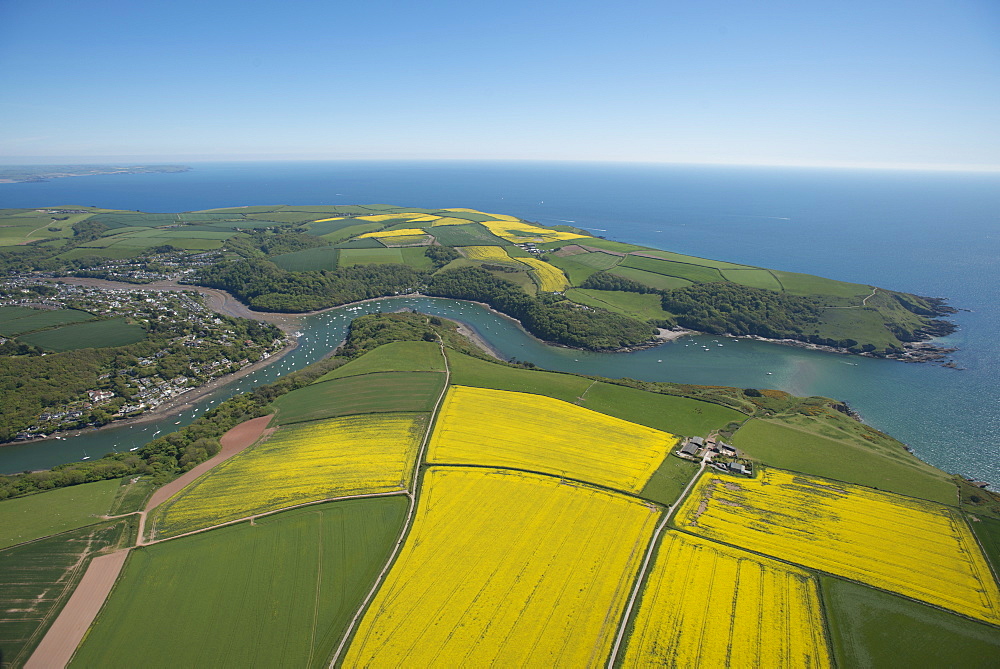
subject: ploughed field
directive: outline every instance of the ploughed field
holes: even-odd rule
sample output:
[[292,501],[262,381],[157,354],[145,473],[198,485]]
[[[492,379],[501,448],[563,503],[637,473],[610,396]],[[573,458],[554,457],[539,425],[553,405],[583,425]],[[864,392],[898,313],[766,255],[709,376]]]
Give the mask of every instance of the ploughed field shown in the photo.
[[[964,513],[954,506],[755,463],[753,477],[726,474],[677,457],[682,438],[708,435],[733,424],[736,409],[573,376],[506,366],[449,351],[435,342],[396,342],[379,348],[274,401],[273,434],[201,476],[156,510],[145,525],[145,545],[132,550],[116,586],[73,658],[72,666],[161,666],[495,666],[862,666],[907,653],[892,645],[922,639],[946,658],[951,651],[967,666],[986,666],[1000,654],[1000,595],[994,575]],[[45,628],[22,619],[5,638]],[[58,535],[37,544],[39,555],[57,550]],[[882,620],[896,625],[892,640],[876,633]],[[20,565],[34,553],[21,549],[8,558]],[[76,546],[89,535],[76,529],[66,537]],[[991,548],[994,524],[977,532]]]

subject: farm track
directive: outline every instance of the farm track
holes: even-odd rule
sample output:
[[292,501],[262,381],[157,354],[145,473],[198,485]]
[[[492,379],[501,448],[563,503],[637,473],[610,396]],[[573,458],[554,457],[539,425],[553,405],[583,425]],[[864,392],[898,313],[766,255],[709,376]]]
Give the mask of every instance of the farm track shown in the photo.
[[409,499],[409,508],[398,539],[383,568],[376,578],[374,583],[349,623],[340,642],[330,659],[329,667],[334,667],[344,651],[358,623],[387,576],[411,530],[416,509],[416,491],[420,473],[420,467],[424,460],[427,448],[441,404],[450,384],[450,367],[443,343],[439,338],[440,352],[445,364],[445,381],[431,414],[431,418],[428,422],[424,437],[417,455],[410,487],[405,493]]
[[[70,598],[25,665],[37,669],[66,666],[107,599],[123,567],[130,548],[94,558]],[[241,423],[228,431],[220,439],[222,448],[219,454],[157,490],[142,511],[107,518],[114,519],[138,514],[139,518],[136,547],[159,542],[143,542],[143,536],[147,514],[206,471],[242,451],[267,434],[267,424],[273,416],[265,416]]]
[[662,519],[655,529],[647,547],[645,555],[628,601],[622,613],[617,634],[606,665],[607,669],[613,669],[617,660],[628,624],[646,578],[660,537],[673,515],[689,493],[704,471],[708,460],[703,456],[699,469],[692,477],[685,488],[672,505],[668,507]]

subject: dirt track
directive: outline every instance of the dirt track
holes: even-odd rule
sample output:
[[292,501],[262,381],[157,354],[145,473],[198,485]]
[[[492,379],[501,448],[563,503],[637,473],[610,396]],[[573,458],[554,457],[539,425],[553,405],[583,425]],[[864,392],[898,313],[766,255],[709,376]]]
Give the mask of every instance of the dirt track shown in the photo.
[[123,550],[94,558],[73,594],[26,664],[24,669],[49,669],[66,666],[89,627],[107,598],[123,566],[129,550]]
[[[73,594],[26,664],[26,669],[49,669],[67,664],[106,600],[120,573],[129,551],[122,550],[94,558]],[[219,453],[173,481],[158,489],[152,496],[140,516],[138,546],[142,546],[146,514],[168,499],[205,472],[245,449],[273,431],[267,428],[271,415],[245,421],[226,432],[220,439],[222,447]]]

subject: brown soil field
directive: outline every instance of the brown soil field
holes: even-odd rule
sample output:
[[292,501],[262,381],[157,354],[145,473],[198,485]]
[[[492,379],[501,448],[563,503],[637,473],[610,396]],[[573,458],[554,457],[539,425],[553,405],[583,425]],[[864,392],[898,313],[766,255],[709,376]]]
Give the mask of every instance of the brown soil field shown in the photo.
[[47,669],[66,666],[112,589],[128,555],[128,550],[123,550],[94,558],[73,594],[26,664],[24,669]]

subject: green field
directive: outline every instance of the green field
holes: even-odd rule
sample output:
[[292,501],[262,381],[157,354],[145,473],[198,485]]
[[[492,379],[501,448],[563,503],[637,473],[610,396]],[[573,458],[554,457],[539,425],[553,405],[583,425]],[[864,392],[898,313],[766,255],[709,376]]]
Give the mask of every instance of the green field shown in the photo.
[[146,336],[146,332],[141,326],[128,324],[125,318],[115,318],[107,320],[71,325],[19,337],[21,341],[49,350],[59,352],[87,348],[98,348],[128,345],[143,340]]
[[721,428],[733,421],[742,421],[747,417],[734,409],[699,400],[645,391],[598,381],[587,392],[581,406],[626,420],[674,434],[688,436],[705,436],[710,432]]
[[92,257],[118,259],[136,257],[142,253],[142,249],[128,248],[116,248],[112,247],[106,248],[98,248],[78,247],[60,254],[55,258],[63,260],[73,260],[81,258]]
[[728,269],[756,269],[751,266],[722,261],[711,260],[658,249],[650,249],[642,252],[665,260],[702,266],[721,270]]
[[136,521],[132,518],[82,528],[22,545],[0,550],[0,631],[0,659],[5,667],[22,667],[76,587],[95,554],[108,548],[128,546],[134,541],[134,528]]
[[745,451],[753,457],[772,466],[858,484],[929,500],[953,506],[957,505],[957,494],[954,484],[949,481],[946,474],[924,463],[898,447],[894,452],[884,449],[877,449],[873,443],[829,430],[827,436],[796,426],[760,419],[753,419],[738,430],[732,440],[733,445]]
[[6,547],[99,522],[101,516],[107,514],[119,490],[121,480],[112,479],[72,486],[0,502],[0,548]]
[[659,290],[671,290],[688,286],[693,284],[689,280],[621,266],[608,270],[610,274],[635,281],[643,285]]
[[420,247],[401,248],[400,251],[404,264],[422,270],[429,270],[433,268],[435,264],[425,254],[426,246],[418,246]]
[[401,529],[407,506],[404,496],[338,502],[285,512],[280,514],[133,551],[111,596],[70,664],[74,667],[165,667],[325,667],[348,624],[384,564]]
[[401,249],[395,248],[386,248],[385,247],[368,249],[362,248],[345,248],[340,250],[340,267],[346,267],[363,264],[381,264],[392,263],[403,264]]
[[665,505],[669,505],[676,501],[699,468],[697,463],[679,458],[668,454],[664,460],[641,491],[640,496]]
[[319,236],[333,244],[335,244],[359,235],[378,230],[383,227],[381,223],[359,223],[352,225],[338,228],[331,232]]
[[539,394],[571,402],[575,402],[582,393],[592,384],[591,380],[574,375],[536,370],[521,369],[493,363],[471,357],[451,350],[446,351],[451,372],[451,384]]
[[866,285],[843,282],[805,274],[775,270],[770,270],[781,283],[785,291],[792,294],[803,295],[818,294],[846,298],[857,298],[857,304],[865,296],[871,293],[871,287]]
[[358,222],[352,218],[343,218],[336,220],[313,222],[308,225],[308,232],[316,236],[325,236],[342,230],[346,228],[358,225]]
[[377,372],[316,383],[281,396],[272,406],[278,411],[276,423],[281,425],[354,414],[397,412],[426,412],[432,410],[445,381],[444,374],[433,372]]
[[6,306],[0,308],[0,335],[11,337],[25,333],[61,325],[83,322],[95,318],[91,313],[74,309],[65,309],[45,310]]
[[591,275],[601,270],[593,266],[577,262],[575,258],[579,256],[557,257],[559,256],[549,256],[548,262],[553,265],[564,271],[568,277],[571,285],[580,285]]
[[272,257],[268,259],[284,270],[293,271],[333,270],[337,269],[339,250],[330,246],[316,247]]
[[447,246],[505,246],[510,244],[506,241],[490,232],[486,227],[478,223],[471,223],[466,225],[447,225],[429,228],[430,234],[435,237],[439,244]]
[[574,302],[588,306],[599,308],[633,317],[642,320],[672,320],[672,314],[663,310],[661,304],[661,296],[657,294],[645,294],[622,291],[612,291],[572,288],[565,292],[566,297]]
[[383,345],[348,363],[331,371],[317,379],[316,383],[334,379],[375,372],[396,371],[444,371],[444,363],[438,343],[418,341],[401,341]]
[[769,270],[761,269],[725,269],[721,271],[724,278],[732,282],[756,288],[771,290],[778,292],[782,292],[782,286],[780,283]]
[[1000,582],[1000,521],[990,518],[978,517],[969,523],[983,549],[984,553],[990,562],[995,576]]
[[686,279],[693,282],[708,282],[723,281],[724,279],[720,271],[716,269],[703,266],[631,255],[624,259],[620,266],[668,276]]
[[980,623],[901,597],[831,577],[821,576],[821,587],[836,661],[840,667],[931,667],[996,668],[1000,657],[1000,629]]
[[569,244],[578,244],[585,247],[590,247],[602,249],[618,253],[626,253],[634,251],[641,251],[652,250],[645,247],[594,237],[579,239],[568,242],[553,242],[537,245],[541,248],[563,247]]

